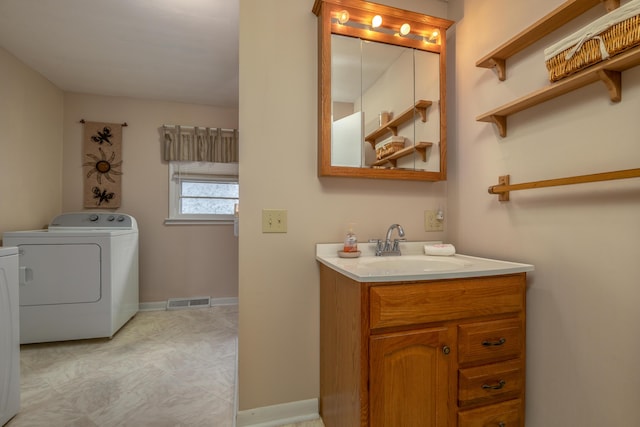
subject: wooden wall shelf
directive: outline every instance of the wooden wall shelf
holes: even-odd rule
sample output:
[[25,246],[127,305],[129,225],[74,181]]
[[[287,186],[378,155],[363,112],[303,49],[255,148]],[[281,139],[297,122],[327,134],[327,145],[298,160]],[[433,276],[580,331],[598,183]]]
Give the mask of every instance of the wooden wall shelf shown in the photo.
[[366,136],[365,141],[369,142],[375,150],[376,140],[390,132],[393,136],[397,136],[397,128],[402,124],[414,117],[414,111],[416,111],[420,114],[422,122],[426,122],[427,118],[426,111],[428,107],[432,105],[432,101],[422,100],[418,100],[414,106],[409,108],[387,123]]
[[477,61],[475,66],[486,68],[496,68],[499,80],[504,81],[506,78],[506,59],[514,55],[562,26],[573,19],[600,3],[604,3],[606,10],[609,11],[619,7],[620,0],[569,0],[525,29],[496,49]]
[[389,156],[379,160],[371,164],[371,166],[381,166],[387,163],[391,163],[394,168],[397,167],[397,161],[398,159],[409,155],[416,151],[420,154],[423,162],[426,162],[426,150],[434,144],[430,142],[419,142],[418,144],[407,147],[398,151],[394,153]]
[[621,98],[621,71],[640,65],[640,46],[636,47],[590,67],[577,73],[486,113],[477,117],[476,121],[492,123],[496,125],[501,136],[506,138],[507,132],[507,117],[595,82],[602,81],[607,89],[611,102],[619,102]]

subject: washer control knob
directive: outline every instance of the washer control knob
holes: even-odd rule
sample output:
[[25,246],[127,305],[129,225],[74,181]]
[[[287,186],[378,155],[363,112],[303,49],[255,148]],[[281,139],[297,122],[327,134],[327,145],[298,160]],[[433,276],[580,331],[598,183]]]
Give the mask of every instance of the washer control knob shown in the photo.
[[111,222],[114,221],[115,217],[113,215],[110,215],[107,217],[107,221]]
[[92,214],[89,216],[89,220],[92,222],[94,222],[98,221],[99,217],[97,214]]
[[117,221],[119,222],[123,222],[125,219],[125,217],[123,216],[118,216]]

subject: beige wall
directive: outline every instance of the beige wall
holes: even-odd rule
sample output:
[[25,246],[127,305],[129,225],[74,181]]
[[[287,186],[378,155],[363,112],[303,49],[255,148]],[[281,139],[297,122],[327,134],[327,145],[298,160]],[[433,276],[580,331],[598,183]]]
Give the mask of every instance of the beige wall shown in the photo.
[[62,122],[63,112],[63,93],[48,81],[33,71],[4,49],[0,48],[0,130],[0,214],[0,239],[3,232],[7,231],[43,228],[60,210],[61,204],[62,182],[61,178],[63,134]]
[[64,116],[63,211],[82,211],[82,185],[81,150],[82,128],[79,119],[120,123],[127,122],[128,126],[123,129],[123,197],[120,211],[133,215],[138,220],[140,252],[140,302],[156,302],[178,297],[210,296],[216,298],[237,297],[238,239],[233,237],[233,225],[163,225],[168,213],[168,164],[161,159],[160,127],[164,124],[172,124],[232,128],[238,128],[238,112],[234,109],[224,109],[198,105],[65,93],[64,98]]
[[[239,401],[241,410],[318,397],[319,285],[318,269],[314,256],[316,242],[342,242],[349,222],[357,223],[356,232],[361,241],[382,237],[391,223],[402,224],[409,240],[445,239],[446,233],[425,233],[423,223],[424,210],[445,206],[446,183],[409,182],[316,177],[317,87],[316,18],[311,11],[313,1],[285,0],[241,0],[240,16],[240,124],[243,134],[241,149],[240,178],[241,203],[240,266]],[[288,234],[261,234],[261,210],[265,209],[288,209]],[[446,3],[437,1],[434,7],[441,11]]]
[[449,106],[454,115],[455,135],[450,135],[451,146],[448,215],[455,225],[451,237],[461,252],[533,263],[537,269],[530,276],[528,289],[527,362],[527,427],[565,426],[597,427],[607,425],[640,426],[638,406],[640,343],[638,336],[640,313],[640,180],[636,179],[514,192],[505,204],[487,194],[487,187],[497,183],[498,175],[509,174],[515,183],[640,167],[640,67],[624,72],[622,102],[612,105],[602,84],[597,83],[508,118],[508,138],[500,138],[492,125],[476,122],[474,117],[547,84],[543,49],[604,12],[600,7],[507,61],[507,80],[499,83],[493,71],[475,67],[475,61],[563,2],[559,0],[524,1],[502,0],[449,0],[450,18],[457,21],[455,32],[455,72],[449,76],[453,89]]

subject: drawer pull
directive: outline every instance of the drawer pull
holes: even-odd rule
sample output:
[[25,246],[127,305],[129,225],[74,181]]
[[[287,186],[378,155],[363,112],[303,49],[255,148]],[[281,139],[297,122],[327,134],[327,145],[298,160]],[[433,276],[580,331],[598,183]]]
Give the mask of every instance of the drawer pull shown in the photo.
[[506,381],[502,380],[499,380],[497,385],[493,385],[483,384],[482,387],[483,389],[498,390],[502,389],[506,384]]
[[506,339],[505,338],[501,338],[497,341],[484,341],[483,340],[482,345],[486,347],[495,346],[500,346],[506,343]]
[[449,346],[444,345],[442,348],[442,350],[443,354],[448,355],[450,352],[451,351]]
[[498,427],[506,427],[506,424],[503,422],[499,422],[498,425]]

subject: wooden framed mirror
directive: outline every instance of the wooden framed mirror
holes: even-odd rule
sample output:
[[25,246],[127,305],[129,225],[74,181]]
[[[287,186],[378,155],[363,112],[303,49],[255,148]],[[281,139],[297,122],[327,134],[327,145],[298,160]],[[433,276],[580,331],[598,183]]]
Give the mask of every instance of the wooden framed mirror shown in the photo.
[[[454,23],[448,20],[359,0],[315,0],[313,11],[318,17],[319,76],[318,175],[369,178],[437,181],[446,179],[446,53],[446,30]],[[372,21],[377,15],[381,22],[376,26]]]

